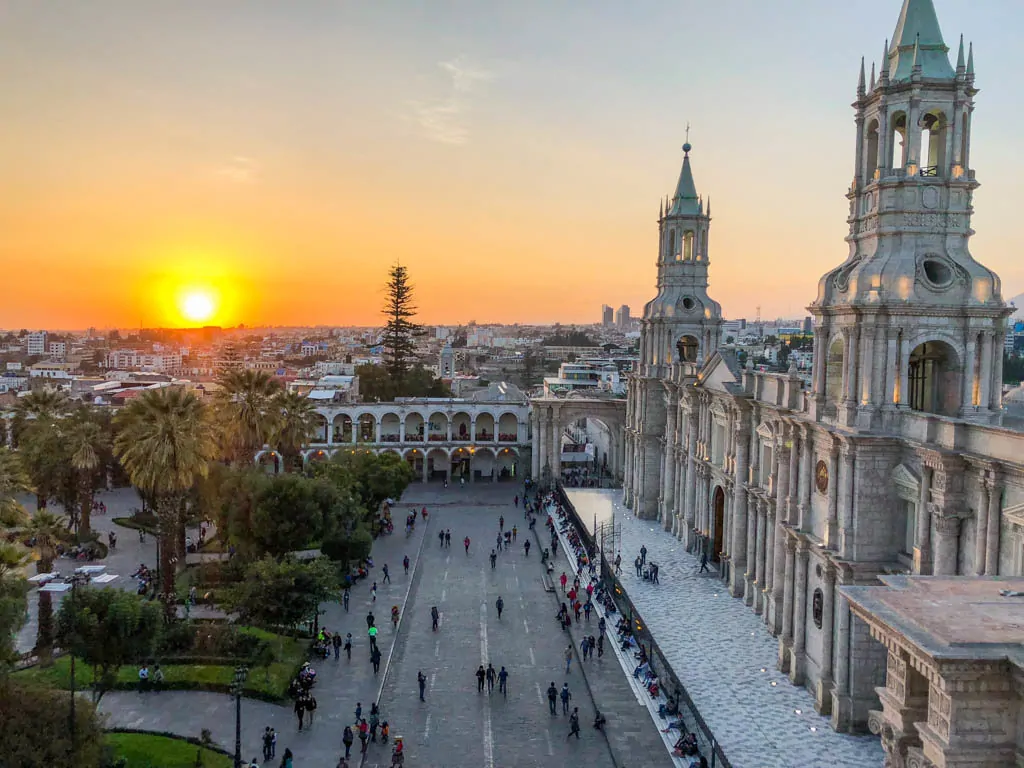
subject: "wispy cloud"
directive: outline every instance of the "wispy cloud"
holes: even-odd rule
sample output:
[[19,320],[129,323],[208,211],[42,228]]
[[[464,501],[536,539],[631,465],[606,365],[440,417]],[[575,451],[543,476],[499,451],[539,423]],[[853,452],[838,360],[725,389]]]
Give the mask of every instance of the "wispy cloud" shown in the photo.
[[438,63],[438,67],[449,77],[448,92],[444,97],[427,102],[417,101],[411,103],[412,118],[423,130],[426,137],[431,140],[452,145],[462,145],[468,142],[470,133],[466,118],[471,109],[471,97],[484,84],[493,78],[493,73],[473,65],[462,56],[452,60]]
[[236,184],[252,184],[258,181],[260,168],[258,162],[252,158],[243,156],[234,156],[218,167],[214,169],[213,174],[217,179]]

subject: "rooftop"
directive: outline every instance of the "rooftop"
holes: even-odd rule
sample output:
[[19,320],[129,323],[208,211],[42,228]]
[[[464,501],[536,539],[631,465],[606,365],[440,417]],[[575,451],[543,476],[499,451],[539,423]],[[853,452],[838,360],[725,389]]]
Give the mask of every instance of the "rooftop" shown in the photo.
[[900,633],[921,650],[934,658],[991,660],[1006,658],[1024,667],[1024,577],[961,577],[883,576],[885,586],[845,587],[841,589],[853,604],[872,616],[874,620]]

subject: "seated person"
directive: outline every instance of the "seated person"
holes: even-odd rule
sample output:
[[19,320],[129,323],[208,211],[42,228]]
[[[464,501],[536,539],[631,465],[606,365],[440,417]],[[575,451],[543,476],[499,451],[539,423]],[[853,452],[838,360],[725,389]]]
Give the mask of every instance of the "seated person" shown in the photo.
[[682,718],[677,719],[677,720],[670,722],[666,728],[661,730],[664,734],[674,729],[679,730],[684,737],[686,735],[685,728],[685,724]]
[[606,723],[606,719],[602,713],[597,709],[593,726],[595,729],[602,730]]
[[649,664],[645,661],[641,661],[641,663],[636,666],[633,672],[634,678],[638,679],[642,677],[646,680],[649,670]]

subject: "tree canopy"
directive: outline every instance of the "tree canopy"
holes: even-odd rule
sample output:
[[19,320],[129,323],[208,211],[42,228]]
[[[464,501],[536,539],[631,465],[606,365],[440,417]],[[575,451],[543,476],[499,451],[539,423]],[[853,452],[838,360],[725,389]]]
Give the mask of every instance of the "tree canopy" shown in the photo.
[[158,605],[130,592],[112,588],[98,589],[86,587],[75,590],[75,594],[62,601],[57,619],[59,645],[93,666],[93,701],[98,704],[104,693],[113,687],[121,666],[138,662],[152,655],[161,627],[161,611]]
[[323,557],[302,563],[288,557],[280,561],[268,555],[247,567],[245,578],[229,592],[228,602],[240,615],[243,621],[267,627],[295,627],[306,621],[312,621],[321,603],[331,598],[337,587],[336,569]]
[[365,364],[356,368],[356,373],[359,377],[360,398],[365,402],[391,402],[397,397],[451,397],[451,389],[430,371],[420,365],[412,365],[401,379],[394,378],[385,365]]
[[413,301],[413,287],[409,280],[407,268],[396,263],[389,271],[386,289],[386,299],[382,312],[386,319],[382,340],[385,352],[385,367],[390,377],[396,381],[402,381],[408,372],[415,349],[415,336],[422,334],[422,327],[413,321],[416,313],[416,307]]

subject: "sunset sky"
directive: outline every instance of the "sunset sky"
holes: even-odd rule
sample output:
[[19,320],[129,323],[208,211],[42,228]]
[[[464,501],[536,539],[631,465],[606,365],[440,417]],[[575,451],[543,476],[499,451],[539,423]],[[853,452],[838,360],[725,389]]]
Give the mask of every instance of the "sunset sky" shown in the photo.
[[[215,299],[218,324],[377,324],[387,268],[398,258],[411,270],[423,322],[597,322],[601,304],[630,304],[635,315],[654,294],[657,203],[675,185],[687,121],[698,191],[712,198],[711,291],[727,316],[803,316],[820,274],[846,258],[846,190],[852,177],[854,134],[851,108],[861,55],[877,61],[896,24],[901,0],[794,0],[480,1],[410,0],[3,0],[0,8],[0,328],[183,325],[182,298],[197,291]],[[1024,290],[1024,231],[1019,222],[1024,152],[1021,148],[1024,5],[1020,0],[935,0],[946,43],[955,49],[961,31],[974,42],[978,88],[971,159],[979,177],[972,254],[1001,275],[1007,298]]]

